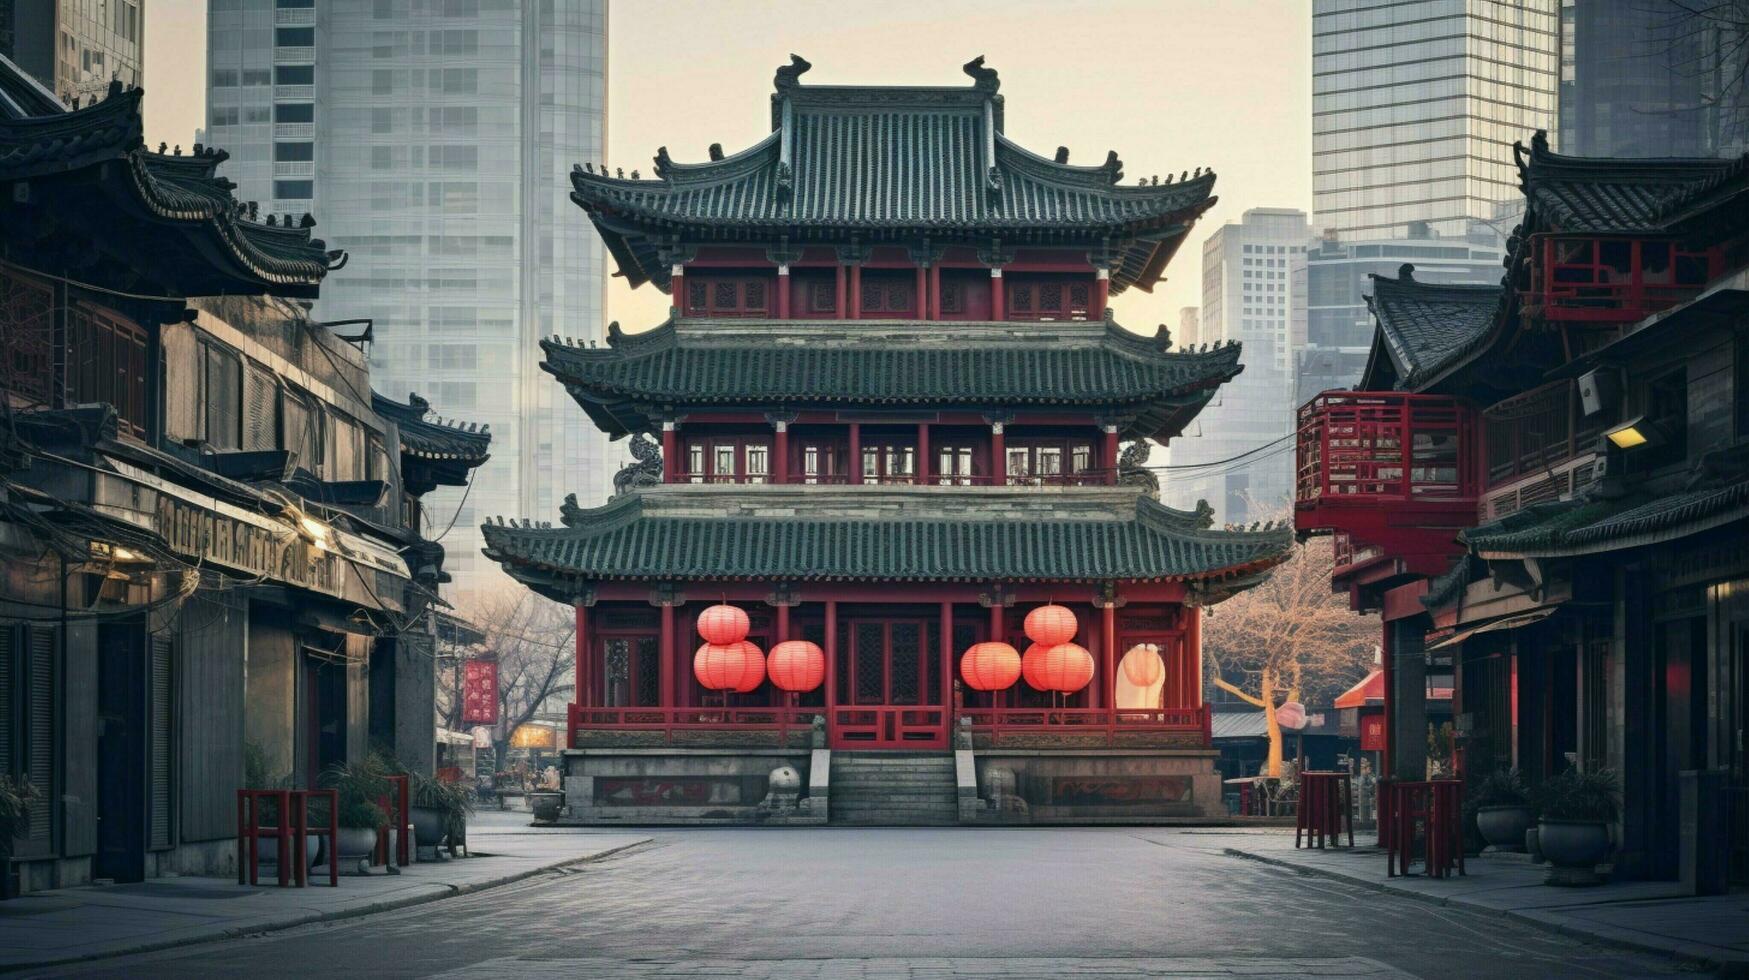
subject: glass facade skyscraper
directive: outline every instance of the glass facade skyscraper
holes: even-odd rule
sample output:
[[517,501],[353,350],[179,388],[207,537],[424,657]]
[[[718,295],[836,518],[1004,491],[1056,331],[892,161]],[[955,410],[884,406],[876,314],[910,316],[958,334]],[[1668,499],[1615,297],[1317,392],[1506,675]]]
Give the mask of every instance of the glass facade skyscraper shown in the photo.
[[1538,129],[1554,130],[1559,67],[1560,0],[1313,0],[1313,67],[1314,203],[1319,225],[1340,239],[1406,237],[1410,223],[1420,221],[1442,237],[1463,237],[1471,219],[1489,219],[1494,203],[1519,192],[1510,146]]
[[478,523],[488,515],[555,514],[568,491],[586,505],[602,503],[612,480],[605,439],[539,368],[539,338],[556,334],[586,339],[603,336],[605,257],[594,230],[569,198],[572,165],[605,158],[607,0],[212,0],[209,17],[209,140],[233,154],[224,172],[240,184],[239,195],[277,213],[313,212],[324,240],[351,253],[348,266],[328,277],[315,313],[327,319],[368,317],[373,320],[372,378],[384,393],[399,399],[416,390],[441,411],[492,425],[492,459],[477,472],[472,488],[427,497],[433,538],[445,531],[446,564],[464,592],[489,584],[499,571],[479,555]]
[[0,52],[64,101],[101,99],[112,79],[132,88],[143,84],[144,0],[105,0],[99,4],[86,0],[0,0]]

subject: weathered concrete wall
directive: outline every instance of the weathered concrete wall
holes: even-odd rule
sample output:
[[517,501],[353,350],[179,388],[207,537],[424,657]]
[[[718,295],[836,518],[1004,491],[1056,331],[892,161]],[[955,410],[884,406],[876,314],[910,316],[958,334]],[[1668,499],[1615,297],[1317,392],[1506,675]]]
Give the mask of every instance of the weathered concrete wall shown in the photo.
[[803,787],[810,786],[812,750],[671,748],[585,748],[565,751],[565,811],[560,823],[695,824],[824,823],[826,802],[810,803],[804,798],[801,813],[772,812],[759,806],[769,790],[769,773],[785,764],[797,770]]
[[276,780],[288,776],[301,779],[303,775],[297,768],[297,645],[282,614],[254,605],[249,613],[245,682],[244,739],[262,752],[269,778]]
[[394,640],[394,750],[397,757],[408,770],[429,775],[433,772],[435,764],[435,669],[433,638],[427,634],[409,632]]
[[980,794],[987,807],[978,822],[1057,823],[1103,823],[1172,818],[1215,819],[1224,817],[1215,750],[1029,750],[1022,751],[978,750],[975,760]]

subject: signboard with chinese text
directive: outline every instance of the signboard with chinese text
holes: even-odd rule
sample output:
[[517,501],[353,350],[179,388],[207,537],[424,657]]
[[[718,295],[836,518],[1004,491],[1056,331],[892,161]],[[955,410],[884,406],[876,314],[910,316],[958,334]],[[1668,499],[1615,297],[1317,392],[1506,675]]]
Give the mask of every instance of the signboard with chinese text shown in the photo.
[[492,725],[497,723],[499,714],[498,664],[494,660],[470,659],[464,662],[462,692],[463,701],[462,714],[462,724]]

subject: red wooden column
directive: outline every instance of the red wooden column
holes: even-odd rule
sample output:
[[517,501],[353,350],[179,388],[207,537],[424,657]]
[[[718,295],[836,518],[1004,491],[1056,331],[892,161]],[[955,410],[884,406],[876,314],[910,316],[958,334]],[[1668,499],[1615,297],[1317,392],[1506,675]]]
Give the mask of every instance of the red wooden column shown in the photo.
[[992,438],[991,481],[993,486],[1005,486],[1007,482],[1005,442],[1005,428],[1003,422],[992,422],[991,427]]
[[1186,707],[1200,707],[1203,702],[1202,689],[1203,667],[1201,633],[1201,611],[1199,607],[1186,607],[1186,626],[1182,645],[1184,652],[1183,656],[1186,666]]
[[916,310],[918,318],[929,319],[929,313],[928,267],[920,263],[915,270]]
[[849,458],[847,482],[853,485],[863,483],[863,465],[861,449],[861,440],[860,423],[850,422],[848,428]]
[[941,292],[940,265],[932,262],[928,267],[928,281],[926,318],[932,320],[938,320],[942,319],[942,313],[940,300]]
[[847,304],[848,318],[854,320],[860,319],[861,271],[861,263],[849,265],[848,306]]
[[777,607],[777,636],[772,640],[772,645],[792,639],[790,629],[790,605],[780,603]]
[[684,313],[686,307],[685,296],[685,266],[680,264],[673,264],[671,268],[671,281],[670,290],[672,311],[671,315],[678,318]]
[[916,480],[917,485],[928,485],[931,468],[929,464],[930,457],[929,426],[928,422],[920,422],[918,426]]
[[1096,270],[1096,279],[1094,295],[1094,306],[1089,312],[1089,317],[1093,319],[1099,319],[1103,318],[1108,305],[1110,288],[1109,269],[1101,267]]
[[836,708],[838,652],[837,647],[837,601],[829,598],[825,602],[824,625],[824,646],[826,662],[824,702],[829,746],[831,745],[831,737],[836,727]]
[[1003,277],[1002,269],[999,265],[990,268],[991,280],[991,320],[1005,320],[1005,311]]
[[574,644],[574,681],[573,702],[583,707],[594,707],[588,669],[589,654],[588,607],[582,599],[574,599],[575,619]]
[[670,421],[663,421],[661,430],[663,467],[663,483],[676,483],[680,471],[677,423]]
[[668,709],[677,708],[677,668],[675,616],[674,604],[664,599],[660,609],[659,670],[659,695],[662,707]]
[[774,422],[775,433],[774,446],[774,459],[771,467],[773,482],[779,485],[789,483],[789,444],[788,421],[784,419],[779,419]]
[[[1393,661],[1394,657],[1393,626],[1390,622],[1384,622],[1382,627],[1380,665],[1384,696],[1383,701],[1383,743],[1381,751],[1378,777],[1382,780],[1392,778],[1392,767],[1394,707],[1394,674]],[[1514,696],[1514,720],[1516,722],[1516,697]],[[1516,683],[1512,689],[1516,696]]]
[[1109,485],[1116,485],[1119,450],[1119,445],[1117,427],[1113,424],[1102,425],[1103,438],[1102,465],[1105,471],[1105,483]]
[[846,294],[846,267],[841,263],[835,266],[835,302],[834,315],[836,319],[847,319]]
[[[996,642],[1006,642],[1004,615],[1004,608],[998,596],[990,607],[989,632],[988,640]],[[993,693],[992,705],[998,707],[1006,707],[1009,696],[1009,691],[1005,690]]]
[[[940,602],[939,646],[941,651],[940,666],[940,694],[945,718],[951,730],[952,720],[955,653],[953,649],[953,604],[950,599]],[[949,738],[953,734],[950,729]]]
[[790,320],[791,300],[791,289],[790,266],[786,263],[780,263],[777,268],[777,318],[783,320]]
[[1103,690],[1104,707],[1114,712],[1116,708],[1115,694],[1117,661],[1117,640],[1115,620],[1115,601],[1107,601],[1102,608],[1102,637],[1105,682]]

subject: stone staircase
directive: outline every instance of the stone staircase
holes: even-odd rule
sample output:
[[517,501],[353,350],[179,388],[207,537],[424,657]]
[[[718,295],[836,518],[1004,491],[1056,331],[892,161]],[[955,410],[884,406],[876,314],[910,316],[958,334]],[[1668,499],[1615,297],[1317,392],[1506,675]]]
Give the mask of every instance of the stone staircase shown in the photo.
[[905,826],[958,824],[957,785],[953,753],[947,751],[924,753],[869,751],[857,752],[833,751],[829,792],[830,824]]

